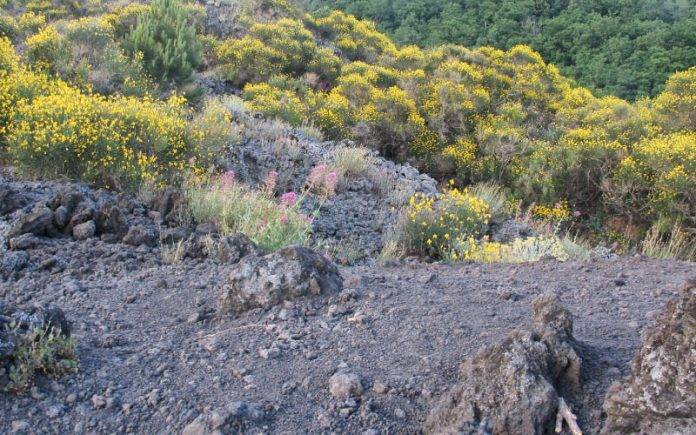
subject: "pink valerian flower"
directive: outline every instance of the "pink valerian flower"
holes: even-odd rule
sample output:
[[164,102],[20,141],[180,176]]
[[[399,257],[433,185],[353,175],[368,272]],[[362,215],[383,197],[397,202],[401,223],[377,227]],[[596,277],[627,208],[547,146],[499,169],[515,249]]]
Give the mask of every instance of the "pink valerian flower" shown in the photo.
[[338,174],[335,172],[331,172],[326,175],[324,180],[325,186],[326,191],[330,193],[334,193],[335,191],[338,180]]
[[281,215],[280,219],[279,219],[281,224],[286,225],[288,224],[289,220],[287,214],[283,213],[285,214]]
[[578,211],[574,211],[573,216],[576,217],[576,218],[581,216],[582,214],[582,212]]
[[231,187],[235,184],[235,172],[231,170],[224,172],[220,178],[219,183],[222,189],[227,189]]
[[313,168],[309,175],[308,182],[310,189],[313,189],[319,193],[327,196],[334,195],[338,180],[338,174],[333,171],[330,172],[325,164],[319,164]]
[[270,193],[274,192],[275,189],[277,185],[278,173],[275,171],[270,171],[267,175],[264,181],[264,189],[265,191]]
[[324,164],[319,164],[312,169],[309,176],[308,183],[312,186],[318,185],[322,182],[327,171],[327,166]]
[[287,207],[292,207],[296,204],[297,200],[297,194],[294,192],[287,192],[281,196],[281,204],[282,204]]

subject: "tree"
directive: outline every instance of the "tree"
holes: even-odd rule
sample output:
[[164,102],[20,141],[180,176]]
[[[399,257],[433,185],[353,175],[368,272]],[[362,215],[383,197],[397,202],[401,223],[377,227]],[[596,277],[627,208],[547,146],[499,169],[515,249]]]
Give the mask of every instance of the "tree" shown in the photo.
[[141,56],[146,69],[152,76],[161,80],[185,81],[190,78],[194,70],[201,62],[202,45],[197,36],[195,27],[188,17],[186,8],[180,0],[154,0],[149,10],[140,17],[137,25],[127,37],[127,48],[133,56]]

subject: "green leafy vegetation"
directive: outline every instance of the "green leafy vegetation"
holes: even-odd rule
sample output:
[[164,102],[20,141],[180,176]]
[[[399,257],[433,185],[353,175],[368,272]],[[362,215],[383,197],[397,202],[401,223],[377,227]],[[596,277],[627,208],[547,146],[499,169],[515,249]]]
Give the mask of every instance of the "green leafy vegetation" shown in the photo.
[[74,341],[51,330],[37,329],[29,333],[17,335],[20,339],[11,355],[12,360],[9,370],[9,377],[10,381],[6,388],[10,392],[20,393],[28,390],[36,374],[40,374],[57,377],[69,373],[77,373],[78,366]]
[[379,27],[403,45],[415,44],[426,47],[455,43],[470,47],[491,46],[502,49],[509,49],[519,44],[525,44],[540,52],[547,61],[559,66],[564,74],[574,78],[582,85],[606,95],[612,94],[631,100],[644,96],[653,96],[660,92],[670,73],[696,65],[696,3],[692,0],[603,0],[581,1],[555,0],[306,0],[308,8],[325,15],[336,9],[377,22]]
[[185,81],[190,78],[194,70],[201,62],[202,45],[197,36],[195,24],[189,17],[190,11],[178,0],[154,0],[147,11],[138,17],[138,24],[127,37],[127,43],[128,51],[134,56],[141,56],[147,70],[152,76],[167,80]]

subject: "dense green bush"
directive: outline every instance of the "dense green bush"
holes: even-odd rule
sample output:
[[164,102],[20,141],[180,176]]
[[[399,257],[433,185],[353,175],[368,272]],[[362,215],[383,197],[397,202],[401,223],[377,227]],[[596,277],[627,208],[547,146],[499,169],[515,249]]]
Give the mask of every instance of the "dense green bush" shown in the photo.
[[155,78],[162,81],[170,80],[181,81],[187,81],[201,62],[202,46],[198,38],[193,20],[189,18],[187,8],[178,0],[154,0],[148,10],[139,16],[137,25],[127,37],[127,46],[130,53],[135,56],[142,55],[142,59],[148,72]]

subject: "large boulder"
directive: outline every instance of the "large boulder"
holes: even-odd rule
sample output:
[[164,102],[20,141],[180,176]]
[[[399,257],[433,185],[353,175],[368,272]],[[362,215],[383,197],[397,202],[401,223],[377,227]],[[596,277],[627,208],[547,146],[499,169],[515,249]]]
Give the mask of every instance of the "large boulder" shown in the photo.
[[560,305],[554,296],[546,295],[533,300],[534,327],[530,330],[517,330],[512,332],[500,343],[484,348],[461,364],[461,381],[443,397],[431,412],[425,424],[425,432],[432,434],[467,434],[484,433],[507,434],[537,434],[552,433],[556,427],[559,415],[576,429],[574,417],[563,398],[576,395],[580,389],[580,359],[573,347],[572,324],[570,313]]
[[646,331],[643,343],[632,361],[630,375],[612,385],[607,393],[604,405],[607,416],[604,433],[696,433],[696,277],[683,286],[678,297],[669,303],[657,319],[654,327]]
[[265,256],[246,256],[239,264],[234,267],[222,289],[218,302],[221,313],[238,313],[255,308],[268,308],[285,301],[307,296],[336,294],[342,290],[343,280],[336,266],[322,255],[303,247],[289,247]]

